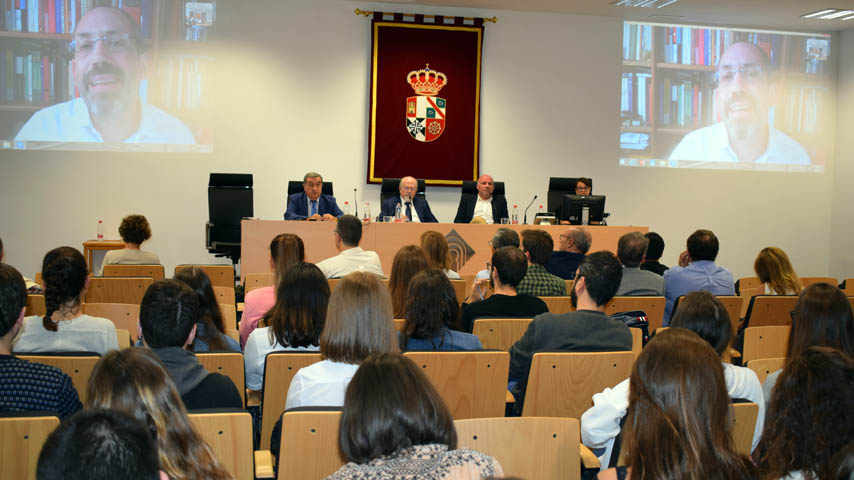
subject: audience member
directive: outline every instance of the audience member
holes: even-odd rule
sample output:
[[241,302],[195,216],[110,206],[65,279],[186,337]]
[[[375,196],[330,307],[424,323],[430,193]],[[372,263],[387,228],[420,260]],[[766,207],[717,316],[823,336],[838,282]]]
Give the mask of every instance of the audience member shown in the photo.
[[726,382],[719,357],[708,343],[691,331],[673,328],[656,335],[643,350],[634,365],[629,382],[629,397],[624,448],[628,453],[626,466],[607,470],[599,474],[599,479],[713,479],[747,480],[756,478],[755,468],[749,458],[737,453],[731,434],[733,420],[730,397],[727,393]]
[[482,345],[477,336],[459,331],[460,308],[454,289],[446,275],[439,269],[432,268],[421,271],[410,280],[405,311],[406,325],[401,338],[402,350],[466,350],[481,349]]
[[[811,346],[826,346],[838,349],[850,356],[854,356],[854,315],[847,297],[837,287],[824,283],[816,283],[803,290],[791,315],[792,325],[789,336],[786,357],[786,361],[790,362],[798,358]],[[773,389],[782,370],[778,370],[769,374],[762,386],[766,403],[771,401]]]
[[664,280],[660,275],[640,269],[649,243],[648,239],[639,232],[629,232],[619,238],[617,256],[623,267],[623,273],[621,283],[616,295],[621,296],[662,296],[664,292]]
[[273,285],[254,289],[245,295],[243,312],[240,323],[240,338],[241,346],[244,347],[250,334],[257,326],[259,319],[267,313],[275,305],[277,287],[289,269],[298,264],[305,261],[304,244],[299,236],[287,232],[276,236],[270,243],[270,266],[273,273]]
[[708,230],[697,230],[687,238],[687,250],[680,254],[678,267],[672,267],[663,274],[666,302],[663,326],[668,326],[672,312],[673,306],[677,298],[693,291],[705,290],[715,295],[734,295],[734,283],[732,275],[727,269],[718,266],[714,263],[719,250],[719,242],[714,233]]
[[94,368],[87,389],[87,408],[107,408],[127,414],[149,426],[155,439],[160,466],[171,479],[231,479],[231,476],[219,462],[214,453],[190,422],[184,405],[166,371],[154,352],[144,348],[129,348],[119,351],[113,351],[103,357]]
[[119,347],[114,324],[109,320],[82,314],[82,303],[89,282],[88,268],[82,254],[76,249],[69,247],[59,247],[48,252],[43,259],[42,273],[45,290],[46,313],[44,317],[33,316],[25,318],[23,327],[13,346],[13,350],[17,353],[29,352],[82,351],[102,354]]
[[119,233],[124,245],[124,249],[112,250],[106,252],[98,276],[102,276],[105,265],[123,264],[146,265],[155,265],[160,264],[159,258],[156,254],[141,250],[141,244],[151,238],[151,228],[145,216],[136,214],[132,214],[123,218],[119,228]]
[[457,435],[450,411],[428,379],[412,361],[399,354],[385,353],[372,355],[363,362],[348,386],[339,428],[339,442],[342,451],[349,462],[327,479],[332,480],[379,478],[393,480],[419,479],[424,480],[477,479],[504,474],[496,459],[482,453],[467,449],[457,449]]
[[573,279],[579,265],[589,250],[592,243],[592,236],[590,232],[579,227],[571,227],[565,232],[559,235],[559,241],[558,250],[553,252],[552,255],[546,264],[546,270],[550,273],[566,280]]
[[319,338],[320,350],[324,360],[299,370],[291,382],[287,395],[286,408],[305,406],[342,406],[347,385],[361,362],[372,353],[397,352],[398,339],[394,329],[389,291],[376,275],[365,272],[355,272],[341,279],[330,298],[325,325]]
[[663,254],[665,244],[662,237],[657,232],[649,232],[643,235],[648,239],[649,242],[644,260],[640,267],[641,270],[650,271],[658,275],[663,276],[664,273],[669,267],[660,263],[660,259]]
[[547,272],[545,265],[551,256],[554,244],[550,234],[543,230],[526,229],[522,231],[522,249],[527,259],[528,265],[527,271],[517,288],[517,293],[538,296],[565,296],[567,288],[566,282],[561,278]]
[[764,295],[798,295],[803,289],[802,283],[793,268],[788,256],[783,250],[776,247],[766,247],[760,251],[754,263],[754,270],[757,276],[764,286]]
[[50,434],[42,448],[37,462],[36,480],[61,480],[76,479],[99,480],[168,480],[167,474],[160,470],[157,449],[149,431],[148,422],[137,420],[126,414],[112,410],[99,408],[82,411],[65,421]]
[[417,273],[429,268],[428,261],[423,251],[420,247],[413,245],[401,247],[395,255],[389,281],[389,287],[391,295],[394,318],[404,318],[407,299],[408,286],[411,280]]
[[[728,313],[720,301],[707,291],[690,292],[680,303],[671,323],[671,328],[683,328],[692,331],[711,345],[720,358],[725,354],[733,337],[732,327]],[[629,378],[615,386],[593,396],[593,406],[581,416],[581,430],[583,443],[592,449],[604,448],[604,453],[600,458],[605,464],[610,457],[614,438],[621,432],[620,422],[627,412],[629,393]],[[747,400],[756,403],[759,407],[752,444],[752,448],[756,447],[761,437],[765,414],[765,408],[761,385],[755,373],[750,369],[733,365],[721,359],[726,387],[730,398]]]
[[[524,277],[528,267],[526,258],[522,251],[515,247],[503,247],[493,253],[489,267],[489,280],[479,279],[473,283],[470,295],[462,305],[461,328],[466,332],[472,332],[474,320],[478,318],[532,318],[536,315],[549,311],[547,305],[540,299],[534,296],[517,293],[517,287]],[[492,287],[494,294],[488,298],[482,299],[480,286],[488,282]]]
[[768,413],[768,419],[756,457],[762,478],[805,479],[831,479],[833,463],[831,459],[847,445],[854,436],[854,358],[834,348],[819,346],[810,346],[800,355],[788,361],[778,380],[772,396]]
[[381,217],[388,216],[394,216],[397,205],[401,206],[401,217],[410,222],[437,223],[438,221],[432,212],[428,203],[424,197],[417,195],[418,187],[418,182],[414,177],[407,176],[400,179],[399,186],[400,197],[389,197],[381,203]]
[[[490,256],[503,247],[513,246],[511,247],[520,248],[520,238],[518,233],[511,229],[505,227],[501,227],[497,229],[492,238],[488,243],[490,250]],[[478,272],[476,275],[476,279],[481,280],[490,280],[490,269],[488,268]],[[483,298],[483,292],[478,289],[478,296]]]
[[46,411],[55,412],[60,419],[66,418],[82,407],[70,377],[56,368],[15,358],[11,353],[12,341],[22,326],[27,300],[27,295],[24,280],[20,273],[11,266],[0,263],[0,413],[19,411]]
[[429,262],[431,267],[440,269],[447,275],[449,279],[461,279],[460,275],[451,269],[451,258],[449,245],[444,235],[435,231],[427,231],[421,234],[420,240],[421,246]]
[[503,195],[498,197],[493,195],[494,189],[494,181],[492,175],[484,174],[478,178],[476,187],[477,191],[477,195],[462,195],[454,221],[454,223],[470,223],[476,217],[480,217],[487,224],[499,223],[502,218],[509,218],[506,199]]
[[284,218],[286,220],[334,221],[343,214],[336,201],[335,197],[322,193],[323,178],[318,172],[309,172],[304,175],[303,192],[290,195]]
[[362,224],[357,217],[350,215],[342,215],[339,219],[333,234],[336,248],[340,253],[336,256],[325,259],[317,264],[327,278],[341,278],[354,271],[366,271],[380,276],[384,275],[379,257],[376,252],[363,250],[358,246],[362,236]]
[[243,408],[242,395],[229,378],[217,373],[208,373],[192,352],[185,349],[193,342],[201,314],[201,307],[196,293],[184,283],[176,280],[169,279],[155,282],[147,290],[142,300],[139,313],[140,330],[145,345],[149,347],[164,365],[187,409],[218,408]]
[[[192,288],[198,297],[201,310],[200,318],[197,324],[195,338],[189,349],[195,352],[226,350],[241,352],[240,344],[231,337],[225,334],[226,328],[221,310],[209,278],[203,269],[197,267],[181,268],[173,278],[186,284]],[[235,306],[228,305],[232,310]]]
[[553,352],[557,351],[574,352],[623,351],[631,350],[632,337],[628,327],[622,322],[610,318],[604,314],[605,305],[612,299],[620,283],[622,270],[614,254],[605,250],[586,256],[580,265],[571,292],[572,304],[577,310],[562,314],[545,313],[534,317],[522,338],[511,347],[509,379],[516,384],[510,389],[515,399],[513,410],[516,415],[521,415],[532,357],[536,352]]
[[257,328],[249,335],[244,354],[246,387],[253,390],[261,390],[263,386],[266,358],[269,353],[276,351],[317,351],[319,347],[319,337],[324,326],[330,295],[329,283],[321,271],[315,265],[308,263],[299,263],[287,271],[278,286],[275,306],[265,314],[262,320],[264,326]]

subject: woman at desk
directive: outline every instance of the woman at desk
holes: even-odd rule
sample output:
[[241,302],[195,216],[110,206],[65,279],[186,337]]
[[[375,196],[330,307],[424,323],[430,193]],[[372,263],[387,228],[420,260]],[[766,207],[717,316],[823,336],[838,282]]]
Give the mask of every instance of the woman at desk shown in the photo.
[[146,218],[142,215],[132,214],[123,218],[119,228],[119,233],[124,243],[124,249],[108,251],[105,255],[101,268],[98,273],[98,276],[103,276],[103,266],[115,264],[152,265],[160,264],[159,257],[153,253],[141,250],[141,244],[145,241],[151,238],[151,231],[150,226]]

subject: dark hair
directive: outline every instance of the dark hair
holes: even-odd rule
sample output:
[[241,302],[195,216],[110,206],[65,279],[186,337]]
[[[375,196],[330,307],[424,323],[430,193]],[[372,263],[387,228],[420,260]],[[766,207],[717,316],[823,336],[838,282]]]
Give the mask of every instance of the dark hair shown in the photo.
[[704,260],[711,261],[715,260],[719,250],[719,243],[717,238],[714,233],[709,230],[698,229],[687,238],[687,249],[692,261],[699,261]]
[[352,247],[358,246],[362,236],[362,225],[360,220],[356,216],[345,214],[338,218],[335,230],[340,237],[343,244]]
[[829,479],[834,480],[854,480],[854,440],[852,440],[831,459],[831,465],[828,471],[830,475]]
[[405,311],[407,300],[407,295],[409,283],[415,274],[429,267],[429,263],[423,251],[420,247],[413,245],[408,245],[400,248],[395,255],[389,280],[389,286],[391,294],[393,311],[394,318],[403,318],[405,315]]
[[496,250],[506,247],[514,247],[519,248],[520,244],[519,236],[517,232],[511,229],[504,227],[500,227],[496,231],[491,240],[491,246]]
[[576,185],[577,187],[577,183],[581,183],[583,184],[592,190],[592,179],[585,177],[578,177],[576,181]]
[[203,269],[196,267],[189,267],[178,270],[172,279],[183,282],[193,289],[199,301],[199,305],[201,309],[198,323],[204,325],[204,336],[196,336],[208,345],[210,350],[224,350],[228,348],[226,341],[222,337],[225,333],[225,327],[223,317],[209,278]]
[[439,444],[447,446],[450,451],[457,448],[457,437],[452,416],[439,394],[424,374],[412,361],[396,352],[370,355],[361,365],[347,387],[339,431],[339,439],[342,452],[349,460],[359,464],[364,464],[381,457],[395,455],[405,448],[418,445]]
[[448,271],[451,267],[451,258],[449,245],[445,237],[441,233],[434,231],[425,231],[420,237],[420,244],[429,262],[432,267]]
[[276,236],[270,243],[270,255],[275,268],[274,273],[277,283],[280,283],[288,269],[300,263],[305,261],[304,244],[301,238],[294,234],[284,233]]
[[521,232],[523,251],[527,252],[530,256],[530,260],[532,263],[544,266],[548,261],[552,255],[554,244],[553,240],[550,234],[543,230],[527,229]]
[[789,361],[778,378],[773,390],[761,440],[757,447],[759,468],[764,477],[779,478],[799,470],[805,479],[820,478],[830,478],[830,459],[848,443],[854,436],[854,358],[840,351],[829,347],[811,346],[803,354]]
[[811,285],[802,291],[792,315],[792,326],[789,337],[787,352],[787,362],[801,355],[810,346],[827,346],[839,349],[848,355],[854,356],[854,314],[852,314],[851,305],[844,293],[835,286],[824,283],[817,283]]
[[25,283],[21,274],[13,267],[6,264],[0,263],[0,337],[4,336],[13,328],[20,316],[22,309],[26,306],[27,300],[27,291]]
[[649,241],[646,253],[646,260],[659,260],[662,256],[665,245],[662,237],[657,232],[649,232],[644,235]]
[[527,260],[523,252],[518,247],[502,247],[493,254],[491,260],[492,266],[497,272],[499,280],[502,284],[511,287],[516,288],[527,272]]
[[151,231],[150,226],[146,218],[142,215],[133,214],[123,218],[119,228],[119,234],[124,242],[139,245],[151,238]]
[[671,328],[656,335],[641,352],[633,367],[629,384],[629,402],[626,424],[626,448],[629,453],[627,464],[631,469],[633,478],[667,479],[686,478],[746,479],[755,477],[751,461],[737,453],[731,436],[732,420],[731,403],[720,358],[707,343],[691,331],[679,328]]
[[46,313],[43,319],[43,326],[47,331],[57,331],[57,325],[52,319],[53,313],[65,306],[73,308],[79,305],[89,272],[85,259],[79,251],[71,247],[54,248],[45,255],[42,266],[42,274],[45,290]]
[[650,241],[639,232],[636,231],[627,233],[620,237],[618,244],[618,248],[617,253],[619,261],[625,266],[631,268],[639,267],[646,253]]
[[160,478],[158,456],[154,441],[143,423],[126,414],[111,410],[95,408],[83,410],[68,418],[50,434],[42,448],[38,459],[36,476],[38,480],[80,479],[97,480],[112,480],[118,478],[125,480],[156,480]]
[[723,355],[730,343],[733,334],[730,316],[725,308],[717,298],[707,291],[696,291],[687,294],[679,303],[669,326],[676,328],[684,328],[692,331],[710,344],[719,356]]
[[191,331],[201,316],[201,308],[198,297],[194,291],[185,283],[172,279],[165,279],[153,283],[146,291],[141,303],[139,313],[139,320],[145,342],[151,348],[167,347],[182,347],[188,338]]
[[[405,313],[406,325],[401,340],[401,345],[405,347],[409,338],[422,339],[431,339],[439,335],[443,329],[459,330],[460,307],[455,291],[446,274],[442,270],[431,268],[422,271],[415,275],[410,282]],[[445,339],[443,335],[439,344],[433,346],[439,348]]]
[[613,298],[619,288],[622,277],[622,267],[614,254],[609,251],[604,250],[585,256],[579,266],[578,271],[575,277],[575,282],[584,277],[587,291],[598,307],[604,305]]
[[2,238],[0,238],[0,259],[1,261],[4,253],[4,248],[2,240]]
[[324,327],[330,295],[330,289],[326,277],[316,265],[309,263],[299,263],[287,271],[276,289],[276,303],[263,317],[263,321],[269,328],[269,341],[272,346],[274,341],[283,346],[295,347],[319,346],[319,337]]

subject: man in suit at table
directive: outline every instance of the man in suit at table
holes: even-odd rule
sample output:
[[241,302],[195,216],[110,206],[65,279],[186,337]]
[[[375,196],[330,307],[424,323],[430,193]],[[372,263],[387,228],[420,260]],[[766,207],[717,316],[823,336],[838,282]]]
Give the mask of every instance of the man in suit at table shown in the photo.
[[401,214],[407,221],[427,223],[439,223],[430,208],[428,203],[424,198],[416,196],[417,190],[417,181],[414,177],[406,176],[401,179],[399,185],[400,197],[390,197],[382,202],[381,212],[380,217],[395,216],[395,209],[397,204],[401,204]]
[[294,194],[289,197],[287,209],[284,215],[284,220],[334,221],[343,214],[333,196],[322,194],[322,188],[323,180],[321,175],[316,172],[309,172],[305,174],[303,184],[304,192]]
[[499,223],[502,218],[509,218],[506,200],[503,196],[499,197],[493,196],[494,186],[494,181],[492,176],[486,174],[479,176],[476,187],[478,194],[473,197],[469,195],[462,195],[454,223],[470,223],[475,216],[483,218],[487,224]]

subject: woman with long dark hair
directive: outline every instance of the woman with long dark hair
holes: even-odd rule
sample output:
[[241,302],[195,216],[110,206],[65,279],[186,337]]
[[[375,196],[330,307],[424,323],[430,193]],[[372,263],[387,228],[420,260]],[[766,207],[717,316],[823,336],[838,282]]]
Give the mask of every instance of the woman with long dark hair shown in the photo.
[[221,310],[216,298],[210,279],[203,269],[196,267],[182,268],[175,274],[173,278],[186,284],[191,287],[198,297],[201,308],[201,315],[197,326],[196,335],[191,347],[191,351],[198,352],[222,350],[241,351],[239,343],[224,333],[226,329]]
[[477,336],[459,331],[460,308],[454,289],[445,273],[437,268],[428,268],[415,275],[409,283],[405,313],[406,323],[401,339],[402,350],[466,350],[481,349],[482,345]]
[[409,283],[417,273],[429,267],[428,262],[423,250],[419,247],[414,245],[408,245],[401,248],[395,255],[391,272],[389,279],[389,287],[391,294],[394,318],[404,318]]

